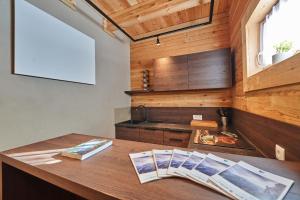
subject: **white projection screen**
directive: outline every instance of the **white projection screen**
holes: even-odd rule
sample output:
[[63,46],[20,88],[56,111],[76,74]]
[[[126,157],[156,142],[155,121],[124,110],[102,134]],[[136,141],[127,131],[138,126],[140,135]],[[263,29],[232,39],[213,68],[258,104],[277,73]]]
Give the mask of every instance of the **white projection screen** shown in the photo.
[[14,0],[14,40],[13,73],[15,74],[61,80],[89,84],[95,84],[95,40],[49,14],[24,0]]

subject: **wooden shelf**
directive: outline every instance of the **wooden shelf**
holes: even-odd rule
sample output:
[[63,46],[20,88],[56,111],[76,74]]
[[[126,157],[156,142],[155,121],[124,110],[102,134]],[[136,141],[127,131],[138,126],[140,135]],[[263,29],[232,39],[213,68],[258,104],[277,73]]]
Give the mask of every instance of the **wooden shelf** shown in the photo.
[[203,89],[193,89],[177,90],[148,90],[150,91],[140,90],[124,91],[124,93],[131,96],[134,95],[145,95],[149,94],[149,95],[153,94],[166,93],[170,93],[187,92],[194,92],[198,91],[213,90],[217,90],[226,89],[224,88],[205,88]]

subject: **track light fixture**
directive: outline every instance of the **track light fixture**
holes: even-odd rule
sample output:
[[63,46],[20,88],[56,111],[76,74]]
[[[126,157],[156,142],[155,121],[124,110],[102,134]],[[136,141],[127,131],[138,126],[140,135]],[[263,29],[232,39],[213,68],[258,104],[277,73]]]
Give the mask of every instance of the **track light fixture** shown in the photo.
[[157,46],[161,45],[160,44],[159,36],[157,36],[156,43]]

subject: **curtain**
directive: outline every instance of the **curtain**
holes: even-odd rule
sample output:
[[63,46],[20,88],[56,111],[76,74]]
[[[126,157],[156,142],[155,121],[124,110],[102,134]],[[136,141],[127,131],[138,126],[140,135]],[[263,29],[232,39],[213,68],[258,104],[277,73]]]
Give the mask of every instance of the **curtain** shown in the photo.
[[272,64],[272,57],[276,52],[274,45],[278,44],[286,40],[293,43],[292,51],[300,50],[300,0],[281,0],[275,5],[274,5],[270,13],[266,16],[264,20],[261,24],[261,37],[260,50],[261,48],[260,57],[260,63],[264,66]]

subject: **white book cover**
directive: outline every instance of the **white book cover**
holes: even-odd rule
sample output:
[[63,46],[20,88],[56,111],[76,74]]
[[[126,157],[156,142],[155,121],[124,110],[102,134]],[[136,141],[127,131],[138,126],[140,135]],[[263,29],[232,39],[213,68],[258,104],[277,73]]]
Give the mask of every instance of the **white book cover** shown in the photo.
[[194,168],[206,157],[206,154],[199,153],[195,151],[194,151],[187,160],[183,162],[176,172],[177,173],[183,176],[187,176],[191,171]]
[[130,158],[132,162],[136,172],[141,183],[145,183],[151,181],[159,179],[159,178],[157,175],[156,167],[154,162],[153,155],[152,151],[145,151],[147,152],[135,153],[129,154]]
[[170,162],[172,157],[173,151],[174,150],[152,150],[155,164],[156,165],[157,173],[158,177],[169,177],[173,175],[168,175],[167,172],[169,165]]
[[236,164],[217,174],[211,177],[210,180],[221,188],[234,196],[238,199],[249,200],[258,200],[262,199],[267,200],[279,200],[283,199],[294,182],[294,181],[262,170],[246,163],[241,161]]
[[189,158],[189,157],[192,153],[187,151],[177,150],[179,149],[174,149],[173,152],[172,157],[170,162],[169,167],[167,171],[167,174],[177,176],[181,176],[180,174],[176,173],[176,172],[182,163],[184,163],[185,160]]
[[218,187],[209,180],[209,176],[210,177],[222,171],[235,164],[235,162],[216,156],[212,154],[208,154],[202,161],[187,174],[187,178],[191,180],[211,188],[233,199],[235,199],[233,196]]

